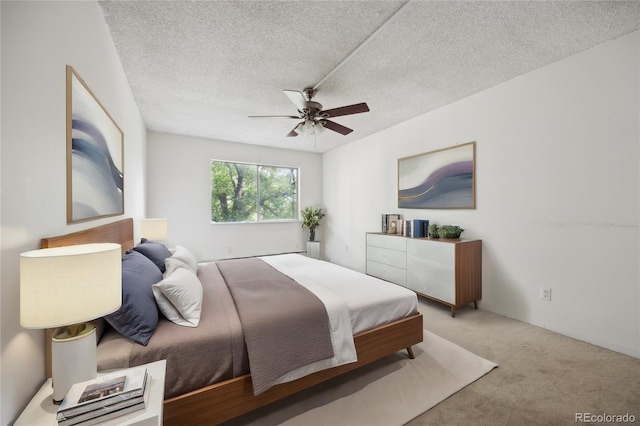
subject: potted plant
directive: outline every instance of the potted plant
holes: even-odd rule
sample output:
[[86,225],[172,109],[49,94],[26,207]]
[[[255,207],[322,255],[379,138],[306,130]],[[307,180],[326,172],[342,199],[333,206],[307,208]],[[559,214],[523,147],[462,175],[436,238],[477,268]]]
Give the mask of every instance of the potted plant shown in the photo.
[[309,241],[315,241],[315,230],[320,224],[321,219],[325,216],[325,211],[321,208],[307,207],[301,210],[302,222],[302,227],[309,228]]

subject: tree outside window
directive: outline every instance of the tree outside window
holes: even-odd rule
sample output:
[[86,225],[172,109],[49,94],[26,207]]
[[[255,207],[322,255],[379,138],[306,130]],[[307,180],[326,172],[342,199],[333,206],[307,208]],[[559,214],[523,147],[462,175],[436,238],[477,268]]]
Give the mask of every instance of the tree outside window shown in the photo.
[[299,170],[295,168],[220,161],[211,161],[211,218],[213,222],[223,223],[236,222],[253,222],[291,220],[298,220],[298,178]]

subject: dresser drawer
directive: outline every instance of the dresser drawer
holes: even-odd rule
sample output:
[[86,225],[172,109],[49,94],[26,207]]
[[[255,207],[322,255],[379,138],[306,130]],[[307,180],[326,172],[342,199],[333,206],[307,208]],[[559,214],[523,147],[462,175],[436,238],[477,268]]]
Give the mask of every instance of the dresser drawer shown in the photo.
[[412,257],[429,259],[431,262],[440,263],[449,267],[453,268],[455,264],[455,249],[456,245],[452,243],[424,240],[414,240],[408,239],[406,244],[408,256]]
[[367,245],[405,252],[406,250],[406,238],[399,236],[388,235],[380,234],[367,234]]
[[374,261],[368,260],[367,263],[367,274],[373,276],[404,286],[406,285],[406,270],[385,264],[379,263]]
[[373,246],[367,246],[367,260],[371,260],[376,262],[385,264],[404,269],[406,268],[406,253],[401,251],[394,250]]

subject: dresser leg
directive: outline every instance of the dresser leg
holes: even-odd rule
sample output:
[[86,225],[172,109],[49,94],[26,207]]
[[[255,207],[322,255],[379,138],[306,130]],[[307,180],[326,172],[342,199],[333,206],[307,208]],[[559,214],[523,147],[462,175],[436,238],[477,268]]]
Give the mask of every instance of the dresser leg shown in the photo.
[[455,318],[455,307],[453,306],[451,306],[451,317]]
[[474,307],[477,311],[478,308],[478,304],[477,301],[474,301]]

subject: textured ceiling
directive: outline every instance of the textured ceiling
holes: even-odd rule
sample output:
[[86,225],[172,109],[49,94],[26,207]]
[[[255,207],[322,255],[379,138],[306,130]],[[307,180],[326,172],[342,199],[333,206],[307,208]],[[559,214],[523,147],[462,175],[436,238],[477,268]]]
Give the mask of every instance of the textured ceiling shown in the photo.
[[[320,152],[330,150],[602,43],[640,29],[640,1],[252,1],[100,1],[101,6],[118,53],[147,127],[152,130],[244,143]],[[333,120],[355,130],[346,137],[328,130],[316,137],[285,137],[299,121],[288,119],[250,119],[249,115],[297,115],[296,109],[282,89],[302,90],[319,84],[315,100],[328,109],[366,101],[371,112],[337,118]]]

